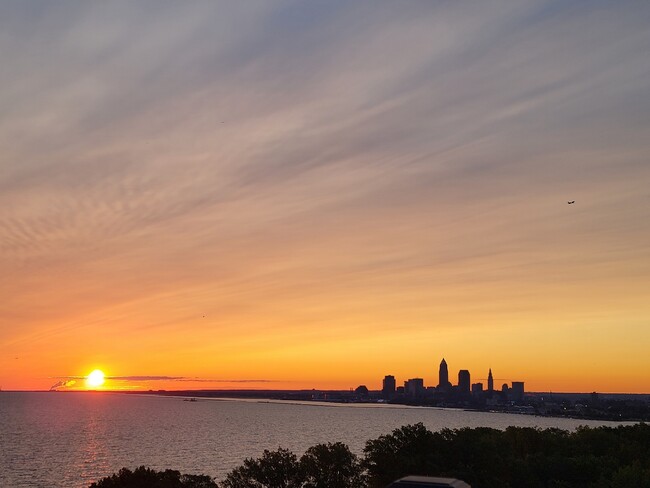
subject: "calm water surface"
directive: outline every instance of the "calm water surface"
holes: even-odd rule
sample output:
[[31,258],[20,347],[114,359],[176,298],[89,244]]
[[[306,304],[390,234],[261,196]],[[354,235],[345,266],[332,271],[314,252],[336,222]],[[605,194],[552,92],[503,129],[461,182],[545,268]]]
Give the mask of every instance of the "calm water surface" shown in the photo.
[[615,423],[538,417],[520,415],[381,405],[343,405],[232,400],[203,400],[185,403],[181,398],[98,393],[15,393],[1,392],[0,397],[0,487],[87,487],[91,482],[125,467],[144,465],[158,469],[174,469],[191,474],[208,474],[221,480],[228,471],[237,466],[247,457],[258,457],[264,449],[289,448],[299,455],[316,443],[342,441],[360,455],[366,442],[405,424],[422,422],[430,429],[486,426],[503,429],[510,425],[519,426],[557,427],[571,430],[580,425],[619,425]]

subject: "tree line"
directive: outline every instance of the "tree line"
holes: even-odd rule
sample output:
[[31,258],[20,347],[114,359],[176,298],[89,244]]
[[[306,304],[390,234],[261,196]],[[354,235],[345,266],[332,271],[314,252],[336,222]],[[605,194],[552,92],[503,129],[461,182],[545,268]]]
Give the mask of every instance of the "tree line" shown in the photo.
[[503,431],[489,428],[444,429],[434,433],[420,423],[401,427],[386,435],[367,441],[363,456],[357,456],[342,442],[313,445],[300,457],[287,449],[265,450],[261,457],[247,459],[218,482],[206,475],[186,475],[174,470],[158,471],[143,467],[133,470],[126,469],[91,484],[92,488],[383,488],[395,480],[408,475],[442,476],[462,479],[475,488],[621,488],[625,487],[650,488],[650,425],[643,423],[627,426],[590,428],[582,426],[573,432],[553,428],[547,429],[509,427]]

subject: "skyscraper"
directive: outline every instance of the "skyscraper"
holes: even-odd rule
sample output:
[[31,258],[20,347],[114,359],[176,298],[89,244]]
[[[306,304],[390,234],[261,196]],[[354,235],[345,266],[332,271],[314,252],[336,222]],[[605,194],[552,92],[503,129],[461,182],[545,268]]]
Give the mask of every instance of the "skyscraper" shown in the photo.
[[494,384],[492,372],[490,367],[489,371],[487,383],[487,389],[489,393],[492,393],[494,390]]
[[424,383],[422,378],[413,378],[406,381],[404,387],[406,396],[413,398],[420,398],[424,396],[425,390]]
[[458,376],[458,389],[461,394],[469,394],[471,386],[470,376],[470,372],[467,370],[460,370]]
[[389,400],[395,397],[396,385],[396,381],[394,376],[390,375],[386,375],[383,380],[383,384],[382,393],[383,398]]
[[444,358],[443,358],[440,364],[439,371],[439,381],[438,388],[445,389],[449,387],[450,383],[448,377],[448,369],[447,364]]
[[518,402],[523,401],[524,395],[524,382],[513,381],[512,384],[512,388],[511,392],[512,398],[513,400]]

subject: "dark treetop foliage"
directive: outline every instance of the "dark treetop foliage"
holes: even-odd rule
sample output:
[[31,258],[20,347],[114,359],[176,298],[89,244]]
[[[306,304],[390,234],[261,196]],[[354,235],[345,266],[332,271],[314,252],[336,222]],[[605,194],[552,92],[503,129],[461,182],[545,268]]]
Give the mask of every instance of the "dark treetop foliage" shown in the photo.
[[383,487],[397,478],[411,474],[446,476],[462,479],[475,488],[543,488],[600,488],[637,487],[650,488],[650,426],[645,424],[612,428],[580,428],[573,433],[557,429],[541,429],[511,427],[503,431],[487,428],[448,430],[431,433],[421,423],[397,429],[391,434],[366,443],[364,465],[367,470],[369,487]]
[[333,444],[319,444],[308,449],[301,459],[301,463],[305,477],[305,488],[328,488],[332,487],[345,488],[354,488],[365,486],[365,480],[362,474],[362,467],[356,455],[351,452],[346,444],[338,442]]
[[[243,465],[231,471],[219,486],[225,488],[383,488],[396,479],[409,475],[447,476],[462,479],[475,488],[650,488],[650,425],[644,423],[629,426],[590,428],[582,427],[572,433],[558,429],[542,429],[510,427],[504,431],[488,428],[468,428],[431,432],[422,424],[408,425],[366,443],[364,459],[360,460],[342,443],[315,445],[299,459],[289,450],[265,451],[260,459],[246,459]],[[142,467],[132,472],[124,470],[91,486],[99,488],[153,487],[158,488],[203,488],[216,486],[209,477],[181,475],[175,471],[156,472]]]
[[258,459],[246,459],[243,465],[232,471],[221,484],[221,488],[356,488],[365,486],[361,466],[357,458],[344,443],[337,443],[319,444],[308,449],[300,460],[290,451],[283,449],[272,451],[265,450],[262,457]]
[[203,475],[187,475],[173,470],[157,471],[141,466],[132,471],[126,468],[122,468],[119,472],[90,485],[90,488],[217,488],[218,486],[209,476]]
[[300,488],[303,484],[304,476],[296,455],[285,449],[279,449],[275,451],[265,450],[261,458],[257,459],[246,459],[242,465],[228,474],[225,480],[220,486],[224,488],[259,488],[266,487],[289,488]]

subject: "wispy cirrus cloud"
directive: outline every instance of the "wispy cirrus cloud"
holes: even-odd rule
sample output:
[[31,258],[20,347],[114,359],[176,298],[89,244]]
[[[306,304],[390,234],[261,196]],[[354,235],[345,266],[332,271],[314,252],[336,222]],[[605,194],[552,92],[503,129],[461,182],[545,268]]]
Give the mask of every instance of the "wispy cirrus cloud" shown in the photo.
[[[191,371],[207,377],[232,366],[226,375],[264,376],[268,364],[280,378],[300,373],[284,359],[290,357],[320,375],[327,374],[329,352],[371,336],[381,344],[363,354],[367,361],[407,347],[410,338],[474,324],[481,330],[540,323],[629,323],[620,341],[638,348],[633,323],[648,319],[644,285],[648,276],[648,167],[650,8],[647,3],[628,0],[613,5],[529,0],[513,3],[496,0],[471,5],[457,2],[295,2],[291,1],[185,5],[149,3],[42,6],[21,2],[0,4],[0,84],[0,254],[0,297],[0,343],[13,351],[34,346],[47,352],[54,349],[76,358],[85,350],[131,364],[137,347],[147,346],[160,371],[178,351],[188,351],[186,358],[209,357],[208,366],[196,360]],[[126,379],[120,381],[191,381],[180,377]],[[578,200],[568,212],[565,200]]]

